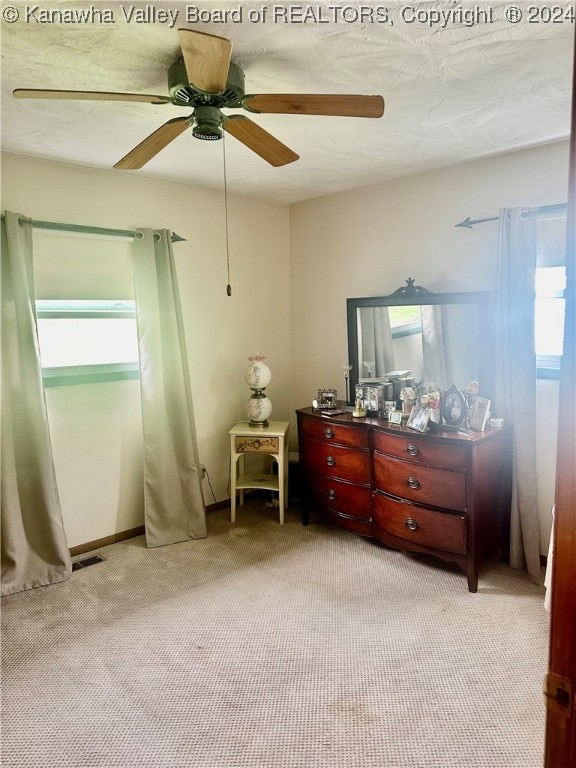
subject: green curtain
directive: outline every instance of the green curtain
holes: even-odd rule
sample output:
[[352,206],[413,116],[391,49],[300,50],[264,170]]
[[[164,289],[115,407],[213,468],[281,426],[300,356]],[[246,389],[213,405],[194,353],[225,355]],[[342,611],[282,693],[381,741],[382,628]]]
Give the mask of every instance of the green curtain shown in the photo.
[[0,473],[2,594],[6,595],[28,589],[60,582],[70,577],[72,568],[64,530],[52,456],[35,321],[31,223],[18,214],[6,212],[1,224],[1,382],[2,388]]
[[495,403],[497,416],[502,416],[513,428],[513,479],[510,542],[510,566],[517,568],[525,568],[535,581],[541,583],[540,554],[540,525],[537,498],[536,463],[536,364],[534,332],[536,251],[537,241],[535,211],[528,209],[501,209],[499,220],[499,284],[496,293],[495,321],[496,327],[496,352],[495,356],[496,392]]
[[176,272],[169,230],[140,229],[134,242],[134,267],[140,361],[140,378],[144,440],[145,525],[147,546],[152,547],[205,537],[207,533],[186,349]]

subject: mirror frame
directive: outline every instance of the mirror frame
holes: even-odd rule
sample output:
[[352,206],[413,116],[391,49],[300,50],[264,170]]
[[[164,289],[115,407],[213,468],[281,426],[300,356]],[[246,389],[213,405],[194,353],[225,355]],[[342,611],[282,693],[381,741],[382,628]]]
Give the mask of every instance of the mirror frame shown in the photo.
[[415,285],[413,279],[409,278],[406,285],[388,295],[351,298],[347,298],[348,358],[350,367],[350,399],[359,377],[357,332],[358,334],[357,309],[366,307],[469,304],[478,306],[480,327],[486,329],[486,333],[480,334],[478,353],[479,384],[482,397],[493,399],[494,375],[494,368],[491,362],[492,339],[491,324],[492,295],[489,291],[470,292],[433,293],[422,287]]

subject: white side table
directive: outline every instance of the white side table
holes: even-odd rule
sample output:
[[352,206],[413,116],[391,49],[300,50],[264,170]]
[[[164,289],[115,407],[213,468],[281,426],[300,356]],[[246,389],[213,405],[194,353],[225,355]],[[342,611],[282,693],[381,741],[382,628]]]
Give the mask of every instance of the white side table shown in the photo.
[[[279,522],[284,525],[284,511],[288,504],[288,443],[289,421],[271,421],[267,428],[252,428],[245,422],[239,422],[229,430],[231,441],[231,469],[230,473],[231,491],[231,522],[235,522],[236,506],[236,494],[240,494],[240,504],[244,503],[244,490],[258,488],[279,492]],[[246,453],[268,454],[277,461],[278,475],[259,472],[245,472],[244,459]]]

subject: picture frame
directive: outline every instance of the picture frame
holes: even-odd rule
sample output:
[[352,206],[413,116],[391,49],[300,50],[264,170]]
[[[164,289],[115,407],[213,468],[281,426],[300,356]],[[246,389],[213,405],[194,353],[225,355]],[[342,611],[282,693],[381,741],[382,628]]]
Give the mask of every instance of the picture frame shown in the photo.
[[420,432],[426,432],[430,418],[431,413],[429,408],[426,408],[420,405],[415,405],[412,409],[408,418],[407,427]]
[[337,408],[337,390],[332,388],[324,388],[318,389],[317,408],[321,410],[333,410]]
[[380,383],[376,385],[364,385],[364,393],[365,407],[370,414],[377,414],[381,412],[383,405],[383,387]]
[[370,384],[356,384],[355,389],[355,402],[360,400],[364,409],[371,415],[377,415],[382,412],[384,400],[384,385],[373,380]]
[[394,424],[401,425],[402,423],[402,412],[398,410],[388,412],[388,420],[390,424]]
[[489,417],[490,412],[491,400],[477,396],[473,405],[470,416],[470,428],[476,431],[484,431]]
[[453,384],[447,391],[442,394],[440,405],[441,424],[449,428],[457,429],[465,424],[467,416],[467,405],[465,395]]
[[390,413],[396,410],[396,401],[390,400],[386,400],[383,404],[382,411],[383,418],[387,418]]

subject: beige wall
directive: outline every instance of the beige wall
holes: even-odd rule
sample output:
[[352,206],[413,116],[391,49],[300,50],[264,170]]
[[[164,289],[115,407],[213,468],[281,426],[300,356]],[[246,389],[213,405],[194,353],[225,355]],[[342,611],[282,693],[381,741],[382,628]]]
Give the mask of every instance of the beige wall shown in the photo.
[[[227,284],[223,194],[147,179],[137,173],[95,171],[5,154],[2,159],[2,207],[38,219],[125,229],[141,226],[170,228],[187,240],[174,246],[186,330],[200,459],[206,465],[217,500],[228,498],[228,428],[238,420],[246,418],[244,406],[250,392],[243,378],[248,356],[257,350],[266,355],[274,377],[268,390],[276,420],[290,418],[290,376],[289,207],[262,200],[233,196],[229,200],[230,257],[232,297],[226,295]],[[47,396],[57,475],[70,547],[140,525],[143,521],[141,495],[141,429],[137,381],[48,389]],[[206,503],[214,502],[208,483],[203,483]]]
[[[308,405],[318,387],[335,387],[343,392],[344,381],[340,366],[347,363],[346,297],[387,294],[404,284],[409,276],[431,291],[459,291],[492,290],[496,277],[497,222],[484,223],[470,230],[453,226],[467,217],[479,218],[497,215],[499,207],[548,204],[567,201],[568,143],[563,142],[421,174],[293,205],[290,214],[292,364],[292,407]],[[547,552],[553,491],[556,432],[555,416],[538,419],[540,504],[542,521],[542,552]],[[539,405],[547,407],[558,399],[556,382],[539,382]]]
[[[432,291],[491,290],[495,280],[496,224],[487,222],[471,231],[454,227],[462,218],[492,216],[503,206],[547,204],[566,200],[568,143],[560,143],[396,180],[287,207],[263,200],[231,196],[229,208],[232,297],[228,299],[222,194],[148,179],[138,174],[94,171],[7,155],[2,164],[3,207],[35,218],[117,228],[168,227],[188,240],[174,246],[187,336],[201,462],[206,464],[218,501],[228,497],[228,427],[245,416],[244,405],[249,393],[242,377],[247,356],[256,350],[266,353],[274,376],[269,389],[274,418],[293,418],[293,410],[309,403],[318,386],[344,388],[341,366],[347,362],[346,297],[391,293],[410,276]],[[70,547],[142,524],[139,400],[137,381],[48,389],[47,395],[59,484]],[[550,505],[553,495],[556,434],[555,415],[539,407],[539,489],[542,520],[542,552],[547,550]],[[556,382],[539,382],[539,405],[557,407]],[[207,504],[213,501],[208,484],[203,483]]]

